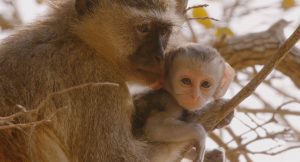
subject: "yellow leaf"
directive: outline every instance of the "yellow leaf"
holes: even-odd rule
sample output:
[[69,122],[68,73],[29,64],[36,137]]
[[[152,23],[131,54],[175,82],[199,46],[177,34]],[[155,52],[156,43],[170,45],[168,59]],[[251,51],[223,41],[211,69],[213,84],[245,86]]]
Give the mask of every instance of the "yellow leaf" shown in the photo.
[[39,4],[42,4],[43,2],[43,0],[37,0],[35,1]]
[[295,6],[295,0],[282,0],[281,7],[286,10]]
[[234,34],[230,28],[226,27],[220,27],[222,28],[218,28],[215,33],[216,37],[220,38],[224,36],[229,37],[233,36]]
[[[199,18],[208,17],[208,14],[205,9],[200,7],[201,8],[194,8],[193,11],[193,17],[195,18]],[[208,19],[204,20],[198,19],[196,19],[197,22],[201,24],[206,28],[209,28],[213,27],[212,20]]]

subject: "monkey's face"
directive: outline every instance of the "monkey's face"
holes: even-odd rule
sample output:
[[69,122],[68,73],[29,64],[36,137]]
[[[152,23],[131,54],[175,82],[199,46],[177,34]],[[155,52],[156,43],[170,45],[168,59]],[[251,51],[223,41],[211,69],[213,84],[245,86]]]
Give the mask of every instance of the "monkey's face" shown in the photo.
[[99,3],[100,7],[98,8],[92,8],[93,12],[86,17],[84,14],[80,24],[76,26],[76,33],[91,46],[100,53],[106,54],[105,57],[120,69],[128,82],[152,83],[161,77],[164,59],[164,51],[167,45],[170,34],[174,25],[178,26],[182,21],[182,17],[178,13],[175,1],[163,0],[155,1],[157,0],[133,1],[112,1],[105,3]]
[[136,37],[136,48],[134,52],[128,58],[136,75],[141,75],[142,78],[146,78],[147,81],[153,82],[160,78],[162,75],[163,70],[164,50],[167,46],[168,40],[172,30],[172,24],[167,22],[163,22],[156,20],[150,21],[144,21],[141,23],[136,24],[138,25],[133,26]]
[[222,66],[213,63],[213,61],[209,63],[196,63],[189,58],[181,57],[180,56],[174,60],[174,63],[170,72],[169,79],[170,88],[171,93],[177,101],[179,105],[189,110],[193,110],[201,108],[204,104],[212,98],[220,84],[220,82],[223,72]]

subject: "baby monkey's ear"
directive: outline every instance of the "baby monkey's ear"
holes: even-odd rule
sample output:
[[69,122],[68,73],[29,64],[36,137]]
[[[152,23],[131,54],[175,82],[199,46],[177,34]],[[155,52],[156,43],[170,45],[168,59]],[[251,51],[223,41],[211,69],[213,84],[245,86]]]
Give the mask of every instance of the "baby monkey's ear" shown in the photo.
[[234,80],[235,74],[235,70],[227,63],[225,63],[225,67],[223,71],[223,76],[222,76],[220,84],[216,90],[216,91],[213,97],[215,98],[213,99],[218,99],[225,95],[226,92],[229,87],[230,83]]

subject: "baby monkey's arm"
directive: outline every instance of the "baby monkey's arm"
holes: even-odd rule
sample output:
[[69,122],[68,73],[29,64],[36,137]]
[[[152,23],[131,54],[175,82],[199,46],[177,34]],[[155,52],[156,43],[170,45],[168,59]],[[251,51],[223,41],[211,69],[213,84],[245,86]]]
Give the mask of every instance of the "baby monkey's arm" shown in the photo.
[[206,136],[206,132],[204,128],[203,128],[201,124],[192,123],[188,123],[180,120],[175,117],[169,114],[173,114],[169,112],[159,112],[149,117],[146,123],[145,130],[147,137],[154,141],[161,142],[178,142],[191,141],[194,145],[196,147],[197,157],[196,157],[194,162],[199,162],[203,160],[204,158],[205,146]]

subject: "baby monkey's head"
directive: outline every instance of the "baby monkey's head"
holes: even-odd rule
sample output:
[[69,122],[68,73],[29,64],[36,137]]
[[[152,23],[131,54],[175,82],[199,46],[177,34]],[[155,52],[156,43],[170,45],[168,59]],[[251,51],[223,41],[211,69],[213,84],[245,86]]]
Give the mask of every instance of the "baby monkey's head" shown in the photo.
[[188,110],[193,110],[201,108],[207,101],[214,98],[215,99],[219,98],[223,96],[227,90],[234,77],[234,71],[229,64],[227,64],[217,50],[211,47],[199,45],[200,44],[189,44],[184,46],[177,48],[171,51],[166,54],[164,86],[165,89],[177,100],[178,104]]

